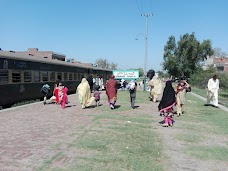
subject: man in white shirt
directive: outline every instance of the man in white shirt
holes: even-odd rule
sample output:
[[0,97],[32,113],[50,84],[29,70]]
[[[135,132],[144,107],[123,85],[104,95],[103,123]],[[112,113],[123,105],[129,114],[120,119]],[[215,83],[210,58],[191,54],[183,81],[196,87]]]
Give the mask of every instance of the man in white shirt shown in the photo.
[[207,100],[207,104],[213,105],[214,107],[218,108],[218,96],[219,84],[219,80],[217,79],[217,75],[215,75],[217,74],[213,75],[213,77],[209,79],[208,83],[207,87],[208,86]]

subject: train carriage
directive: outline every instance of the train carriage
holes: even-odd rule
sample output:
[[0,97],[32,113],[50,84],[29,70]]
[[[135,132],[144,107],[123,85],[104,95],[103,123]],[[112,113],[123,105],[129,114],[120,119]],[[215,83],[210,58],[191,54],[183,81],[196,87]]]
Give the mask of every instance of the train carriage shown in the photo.
[[77,85],[78,85],[83,77],[87,78],[89,75],[93,75],[95,77],[99,75],[104,79],[104,84],[112,72],[111,70],[95,67],[91,67],[76,63],[70,63],[68,62],[50,59],[27,55],[18,54],[13,52],[0,51],[0,106],[8,107],[18,102],[37,99],[42,99],[43,95],[39,92],[43,84],[49,84],[51,87],[51,92],[53,92],[53,87],[57,80],[60,80],[64,85],[68,87],[70,93],[75,93]]

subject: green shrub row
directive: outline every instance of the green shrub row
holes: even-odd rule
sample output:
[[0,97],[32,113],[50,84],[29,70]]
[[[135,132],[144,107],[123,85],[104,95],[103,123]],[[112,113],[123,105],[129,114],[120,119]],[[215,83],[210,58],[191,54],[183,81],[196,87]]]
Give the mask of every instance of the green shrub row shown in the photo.
[[207,84],[209,79],[213,77],[212,76],[216,73],[218,76],[218,77],[220,84],[220,89],[222,89],[226,92],[228,92],[228,73],[222,72],[214,72],[216,71],[212,68],[207,69],[209,70],[202,70],[195,73],[191,75],[190,79],[189,81],[191,85],[196,86],[200,88],[204,88],[203,89],[207,88]]

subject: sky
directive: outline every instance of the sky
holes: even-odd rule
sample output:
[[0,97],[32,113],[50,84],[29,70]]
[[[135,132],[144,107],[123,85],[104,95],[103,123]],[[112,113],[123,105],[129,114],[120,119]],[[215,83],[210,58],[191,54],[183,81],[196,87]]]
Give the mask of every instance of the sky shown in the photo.
[[[77,61],[94,63],[97,59],[101,58],[118,64],[118,69],[143,68],[146,62],[146,69],[162,70],[163,55],[164,51],[163,49],[168,39],[171,35],[175,36],[177,41],[182,34],[194,32],[197,39],[201,42],[207,39],[211,39],[213,48],[220,48],[228,54],[228,0],[0,0],[0,48],[3,50],[25,51],[29,48],[37,48],[41,51],[53,51],[59,53],[64,54],[69,58],[73,58]],[[145,60],[145,47],[146,17],[140,14],[154,14],[148,18],[148,37],[147,60]]]

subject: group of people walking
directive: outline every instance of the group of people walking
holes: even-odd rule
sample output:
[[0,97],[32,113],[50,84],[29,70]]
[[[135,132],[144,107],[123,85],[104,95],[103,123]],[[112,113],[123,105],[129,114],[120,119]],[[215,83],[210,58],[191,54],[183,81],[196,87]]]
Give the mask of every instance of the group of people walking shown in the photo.
[[[162,124],[162,126],[166,127],[174,125],[173,124],[174,110],[174,106],[176,106],[176,113],[178,117],[184,114],[183,108],[186,100],[186,93],[192,91],[190,86],[185,79],[181,79],[177,85],[173,89],[172,81],[168,79],[165,83],[165,87],[163,91],[162,97],[159,103],[158,108],[160,115],[164,117]],[[82,108],[83,109],[90,106],[95,100],[96,106],[100,106],[100,91],[99,93],[100,88],[99,83],[95,85],[92,81],[92,77],[82,78],[81,82],[78,86],[76,90],[78,94],[80,103]],[[216,74],[208,82],[208,93],[207,104],[211,104],[215,107],[219,106],[218,105],[218,97],[219,81]],[[114,75],[111,75],[109,80],[106,83],[106,92],[110,109],[115,109],[115,104],[117,100],[117,91],[118,87]],[[64,86],[60,81],[59,83],[55,84],[54,90],[53,94],[55,98],[54,99],[56,104],[61,104],[61,107],[64,108],[68,102],[67,92],[68,88]],[[152,74],[148,77],[152,79],[147,84],[151,87],[150,94],[150,99],[155,103],[157,102],[157,98],[162,92],[162,83],[160,79],[156,76]],[[133,79],[126,85],[126,89],[129,90],[131,106],[133,110],[135,107],[136,92],[137,88],[137,84]],[[41,88],[41,91],[44,95],[44,104],[46,104],[47,95],[50,90],[50,86],[46,84]]]
[[[90,81],[91,81],[91,77],[90,77],[86,80],[84,77],[81,82],[78,86],[77,88],[77,92],[79,95],[79,100],[83,109],[91,105],[94,101],[96,102],[96,106],[99,106],[100,104],[100,93],[99,91],[100,87],[96,85],[91,86]],[[118,90],[117,82],[115,79],[114,75],[111,75],[109,80],[106,83],[106,93],[108,100],[108,104],[110,108],[110,109],[114,109],[117,99],[117,88]],[[131,106],[133,110],[135,107],[135,101],[136,95],[137,83],[136,82],[132,80],[131,82],[127,84],[126,88],[129,90],[130,96]],[[91,91],[92,93],[93,91],[93,97],[92,95]]]

